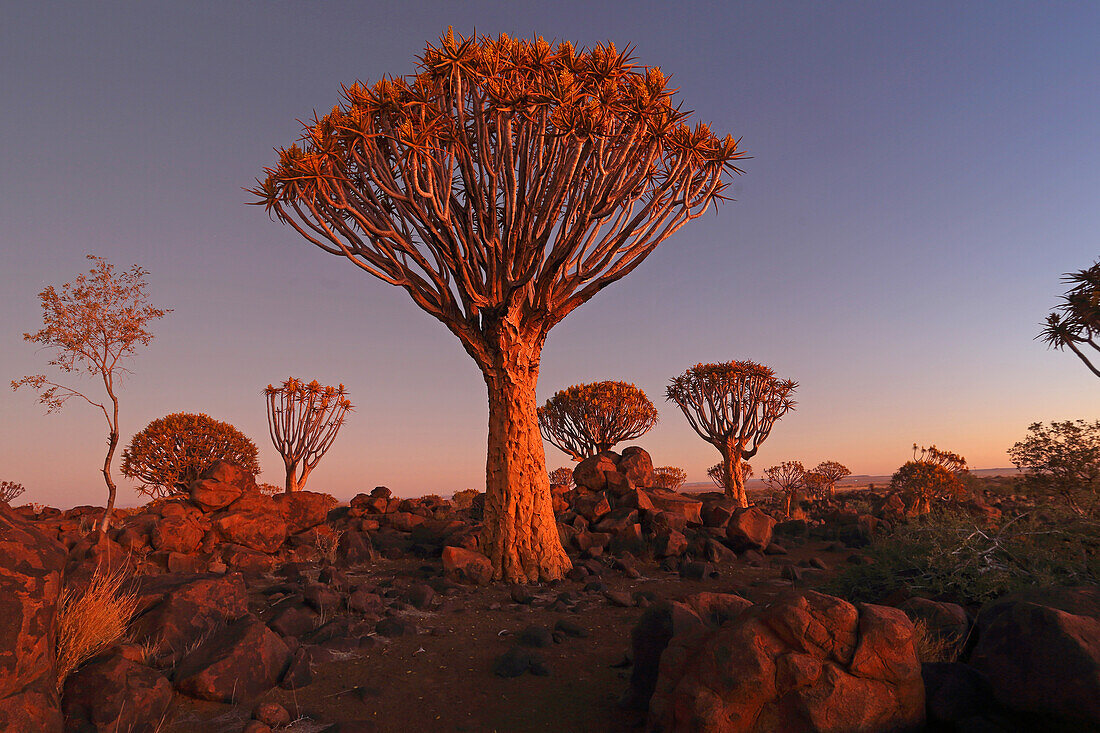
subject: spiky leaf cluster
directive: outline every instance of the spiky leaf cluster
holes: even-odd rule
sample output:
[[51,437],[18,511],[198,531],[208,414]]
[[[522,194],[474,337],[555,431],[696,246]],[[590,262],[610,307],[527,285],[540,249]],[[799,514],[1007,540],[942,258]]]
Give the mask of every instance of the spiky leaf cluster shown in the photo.
[[136,489],[141,493],[156,498],[185,492],[191,482],[216,461],[223,460],[236,461],[253,474],[259,474],[258,453],[255,443],[229,423],[217,420],[205,414],[174,413],[153,421],[133,437],[128,447],[123,451],[121,472],[126,476],[144,482]]
[[536,412],[543,438],[578,461],[614,447],[621,442],[637,438],[653,427],[658,420],[657,410],[642,390],[632,384],[616,381],[606,381],[594,383],[574,385],[556,393]]
[[1047,317],[1044,328],[1038,337],[1050,347],[1057,349],[1071,349],[1096,376],[1100,376],[1100,369],[1092,361],[1100,350],[1100,264],[1099,260],[1089,268],[1066,274],[1062,280],[1072,287],[1061,297],[1062,301]]
[[2,481],[0,484],[0,502],[10,503],[23,494],[25,489],[21,484],[9,481]]

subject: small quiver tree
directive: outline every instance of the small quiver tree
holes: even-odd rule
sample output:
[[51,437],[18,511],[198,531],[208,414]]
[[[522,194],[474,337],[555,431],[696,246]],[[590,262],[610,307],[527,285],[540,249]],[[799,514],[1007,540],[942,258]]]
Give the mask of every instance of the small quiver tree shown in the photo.
[[905,499],[910,511],[914,514],[927,514],[931,509],[931,503],[936,500],[961,497],[965,490],[965,486],[957,475],[942,465],[926,461],[908,461],[893,474],[890,485],[892,490],[899,492]]
[[653,469],[653,476],[652,480],[654,487],[661,488],[673,491],[677,491],[687,480],[687,474],[683,469],[673,466],[661,466]]
[[1100,421],[1076,420],[1046,423],[1038,422],[1030,425],[1025,439],[1014,444],[1008,451],[1014,464],[1025,472],[1022,483],[1031,495],[1060,497],[1073,512],[1080,514],[1100,512]]
[[557,487],[564,489],[570,488],[574,482],[572,469],[565,467],[561,467],[550,472],[549,474],[550,486]]
[[[717,487],[724,490],[726,483],[723,463],[717,463],[708,468],[707,475]],[[755,474],[752,466],[747,462],[741,463],[742,482],[746,481]]]
[[310,473],[331,446],[344,422],[346,414],[352,407],[343,384],[338,387],[323,386],[315,380],[307,384],[298,379],[290,378],[278,387],[269,384],[265,390],[269,431],[275,447],[283,459],[286,471],[285,493],[290,493],[304,489]]
[[785,501],[785,514],[790,518],[792,505],[797,499],[798,490],[806,486],[807,473],[800,461],[787,461],[767,469],[764,473],[764,480],[766,484],[776,490]]
[[611,43],[581,50],[570,44],[487,36],[457,37],[450,31],[435,45],[427,45],[415,75],[345,88],[345,103],[305,126],[302,145],[280,150],[280,160],[251,191],[268,212],[322,250],[347,259],[371,275],[406,290],[415,303],[453,332],[484,374],[489,406],[485,509],[480,548],[493,562],[493,578],[521,582],[559,580],[571,567],[555,526],[535,397],[542,348],[551,328],[599,291],[630,273],[664,240],[719,202],[742,154],[732,137],[719,138],[703,123],[692,128],[660,69],[639,66]]
[[9,481],[2,481],[0,484],[0,502],[4,502],[9,504],[24,493],[25,489],[21,484]]
[[1059,350],[1069,348],[1095,376],[1100,376],[1100,367],[1092,362],[1100,353],[1100,260],[1087,269],[1063,275],[1063,281],[1072,286],[1062,297],[1062,302],[1047,317],[1044,328],[1038,337],[1050,347]]
[[227,460],[237,462],[248,472],[254,475],[259,474],[258,453],[255,443],[232,425],[212,418],[206,414],[174,413],[153,421],[131,439],[129,446],[123,451],[121,472],[126,476],[144,482],[137,490],[153,499],[186,492],[191,482],[216,461]]
[[147,271],[136,265],[122,273],[115,273],[114,267],[103,258],[89,255],[94,264],[90,271],[63,285],[59,291],[50,285],[39,294],[43,314],[44,328],[34,334],[24,333],[25,340],[55,351],[48,364],[66,373],[82,372],[101,380],[110,405],[99,402],[81,391],[55,382],[43,375],[26,376],[11,383],[13,390],[26,386],[40,392],[39,402],[47,407],[47,414],[59,411],[69,399],[76,397],[101,410],[108,425],[107,451],[101,471],[108,490],[108,500],[97,530],[102,534],[108,528],[116,497],[116,487],[111,473],[114,456],[120,437],[117,389],[120,376],[129,371],[124,365],[135,355],[138,347],[148,345],[154,336],[146,326],[170,312],[150,305],[145,289]]
[[808,475],[812,474],[816,489],[826,498],[830,500],[834,499],[836,484],[852,472],[845,466],[835,461],[823,461],[816,466]]
[[597,383],[574,385],[558,392],[536,411],[543,438],[578,461],[612,449],[618,443],[638,438],[654,426],[658,420],[657,410],[641,389],[632,384],[614,381],[606,381]]
[[742,460],[753,457],[769,435],[775,422],[796,406],[792,396],[798,384],[791,380],[779,380],[771,368],[749,361],[732,361],[718,364],[698,364],[672,380],[666,391],[668,400],[676,402],[692,427],[702,438],[716,447],[722,456],[725,493],[744,507],[748,506],[741,466]]

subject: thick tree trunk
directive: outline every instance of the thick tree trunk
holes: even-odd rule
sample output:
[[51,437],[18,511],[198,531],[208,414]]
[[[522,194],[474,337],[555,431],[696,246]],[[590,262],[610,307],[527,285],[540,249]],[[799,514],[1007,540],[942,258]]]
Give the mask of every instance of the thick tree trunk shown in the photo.
[[297,474],[297,465],[293,464],[285,463],[285,493],[289,494],[298,490]]
[[542,440],[537,421],[535,391],[538,374],[539,346],[518,342],[507,344],[494,363],[484,370],[489,402],[489,428],[486,473],[486,495],[480,549],[493,562],[493,579],[511,582],[540,582],[560,579],[572,568],[571,563],[561,544],[554,514]]
[[725,490],[727,497],[733,499],[742,507],[748,507],[747,496],[744,485],[744,477],[741,466],[742,460],[741,451],[738,446],[734,445],[722,449]]

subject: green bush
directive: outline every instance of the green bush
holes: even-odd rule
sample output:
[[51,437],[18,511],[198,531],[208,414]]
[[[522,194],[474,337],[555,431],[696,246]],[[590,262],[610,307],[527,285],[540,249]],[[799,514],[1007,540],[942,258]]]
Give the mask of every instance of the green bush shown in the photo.
[[153,421],[133,437],[123,454],[122,474],[145,482],[136,490],[153,498],[157,498],[185,492],[192,481],[217,460],[230,460],[240,463],[249,473],[258,474],[257,448],[253,442],[232,425],[214,419],[204,414],[175,413]]
[[1100,581],[1100,523],[1080,516],[1041,514],[1023,515],[1007,522],[999,529],[980,528],[966,515],[938,511],[912,523],[899,526],[889,535],[875,541],[865,550],[872,563],[846,569],[825,584],[821,590],[855,601],[876,602],[902,588],[916,595],[947,598],[958,602],[979,604],[1014,590],[1043,585],[1093,583]]

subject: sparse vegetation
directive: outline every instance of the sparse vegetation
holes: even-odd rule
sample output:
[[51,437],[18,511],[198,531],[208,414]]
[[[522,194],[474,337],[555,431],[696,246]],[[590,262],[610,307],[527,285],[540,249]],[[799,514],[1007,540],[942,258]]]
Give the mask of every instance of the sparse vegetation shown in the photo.
[[551,486],[568,488],[572,486],[574,482],[572,469],[565,467],[561,467],[549,473],[549,477]]
[[16,499],[24,493],[25,489],[21,484],[9,481],[2,481],[0,484],[0,501],[11,504]]
[[631,384],[614,380],[594,383],[574,385],[553,395],[537,412],[540,430],[545,440],[578,461],[611,449],[618,443],[638,438],[654,426],[658,420],[657,410],[642,390]]
[[453,507],[458,511],[464,511],[470,509],[473,505],[476,498],[483,493],[474,489],[467,489],[455,492],[452,496],[451,501]]
[[792,396],[798,385],[792,380],[780,380],[771,368],[749,361],[733,361],[719,364],[697,364],[672,380],[666,390],[666,398],[678,405],[697,434],[718,449],[723,458],[722,474],[725,478],[725,493],[745,507],[749,506],[741,466],[743,459],[751,458],[770,434],[775,422],[796,406]]
[[70,398],[77,397],[102,411],[109,428],[108,448],[101,471],[108,489],[108,501],[99,526],[99,532],[106,532],[116,498],[116,487],[111,474],[113,458],[119,441],[119,403],[116,392],[118,377],[128,370],[122,365],[135,354],[138,346],[148,345],[154,336],[146,326],[170,312],[150,306],[146,292],[145,270],[136,265],[124,273],[116,274],[113,266],[103,258],[89,255],[94,264],[90,271],[63,285],[60,292],[51,285],[39,294],[45,327],[36,333],[24,333],[25,340],[55,351],[48,364],[66,373],[83,372],[101,380],[110,402],[110,407],[73,388],[59,384],[42,375],[31,375],[10,383],[13,390],[28,386],[39,392],[39,402],[47,407],[47,414],[59,411]]
[[1014,464],[1025,471],[1023,485],[1027,490],[1040,497],[1058,496],[1077,514],[1096,513],[1100,507],[1100,420],[1092,422],[1077,420],[1046,424],[1039,422],[1030,425],[1026,439],[1013,445],[1008,452]]
[[683,469],[673,466],[660,466],[653,469],[653,483],[655,487],[662,488],[674,491],[678,490],[687,481],[687,474]]
[[978,604],[1015,590],[1045,585],[1069,585],[1100,582],[1100,523],[1083,517],[1030,514],[1010,520],[998,529],[979,527],[968,516],[947,511],[938,511],[897,528],[889,535],[876,540],[865,550],[873,562],[845,569],[822,589],[851,600],[878,602],[899,588],[928,598],[943,596],[963,602]]
[[150,497],[157,498],[185,492],[192,481],[217,460],[233,460],[255,475],[259,473],[258,455],[255,443],[229,423],[216,420],[205,414],[174,413],[153,421],[133,437],[128,447],[123,451],[121,472],[126,476],[144,482],[136,490]]
[[67,677],[89,659],[112,646],[125,636],[128,625],[138,606],[138,597],[127,585],[127,577],[122,571],[97,569],[86,586],[64,589],[58,605],[56,669],[58,691],[62,688]]
[[959,644],[931,630],[924,619],[918,619],[913,622],[914,630],[914,640],[916,647],[918,659],[923,663],[933,663],[956,662],[961,651]]
[[265,390],[269,430],[274,446],[283,459],[286,472],[285,492],[290,493],[304,489],[311,472],[331,446],[344,422],[347,412],[353,408],[342,383],[339,387],[323,386],[316,379],[307,384],[298,379],[289,378],[278,387],[269,384]]

